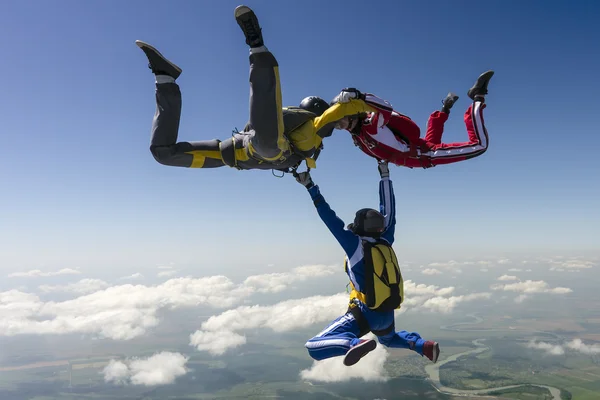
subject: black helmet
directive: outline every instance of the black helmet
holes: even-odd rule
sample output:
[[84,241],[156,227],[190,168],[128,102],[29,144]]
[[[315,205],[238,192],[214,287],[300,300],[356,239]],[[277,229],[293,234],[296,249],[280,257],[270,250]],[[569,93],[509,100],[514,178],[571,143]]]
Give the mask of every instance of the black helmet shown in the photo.
[[379,212],[373,209],[368,208],[364,208],[357,211],[353,223],[348,225],[348,229],[359,236],[379,237],[385,229],[385,217]]
[[320,117],[329,107],[329,104],[323,99],[316,96],[310,96],[303,99],[300,104],[299,107],[305,110],[313,113]]

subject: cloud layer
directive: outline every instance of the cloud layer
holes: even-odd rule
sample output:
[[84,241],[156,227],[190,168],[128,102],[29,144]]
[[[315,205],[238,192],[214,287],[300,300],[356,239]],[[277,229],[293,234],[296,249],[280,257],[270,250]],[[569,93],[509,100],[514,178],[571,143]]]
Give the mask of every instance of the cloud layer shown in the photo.
[[[216,276],[200,278],[186,277],[171,279],[161,284],[153,286],[126,284],[109,287],[62,302],[42,301],[37,295],[16,290],[0,292],[0,335],[9,336],[23,334],[51,334],[84,333],[119,340],[128,340],[139,336],[159,323],[157,315],[159,310],[203,305],[219,309],[230,308],[239,304],[255,293],[277,292],[296,282],[333,273],[338,267],[324,266],[302,266],[284,274],[268,274],[248,277],[244,283],[237,284],[225,276]],[[43,291],[68,290],[78,293],[93,291],[94,285],[103,285],[102,281],[84,280],[74,284],[63,286],[44,286]]]
[[515,292],[525,294],[541,293],[562,294],[570,293],[574,290],[564,287],[559,287],[551,288],[546,282],[542,281],[533,281],[529,279],[527,280],[513,283],[503,284],[496,284],[491,286],[492,290],[502,290],[506,292]]
[[585,344],[580,338],[576,338],[563,344],[551,344],[551,343],[532,340],[528,342],[527,347],[542,350],[549,355],[563,355],[569,350],[588,355],[600,354],[600,344]]
[[45,272],[38,269],[28,271],[24,272],[17,272],[9,274],[8,277],[24,277],[28,278],[41,277],[46,277],[64,275],[80,274],[81,272],[77,270],[68,268],[64,268],[57,271],[49,271]]
[[[306,298],[287,300],[271,305],[240,306],[211,317],[201,325],[201,329],[190,335],[190,344],[200,351],[206,351],[214,355],[218,355],[246,343],[246,338],[240,332],[262,328],[270,329],[276,332],[283,332],[314,325],[328,323],[345,312],[348,302],[348,294],[343,292],[328,296],[313,296]],[[464,295],[450,296],[454,291],[454,287],[441,288],[433,285],[416,284],[410,280],[405,282],[405,294],[406,298],[401,309],[396,313],[411,312],[422,309],[432,312],[451,313],[457,305],[462,302],[489,298],[491,293],[476,293]]]
[[[535,256],[517,260],[505,258],[491,257],[487,259],[474,261],[475,260],[452,260],[445,262],[433,262],[425,265],[421,265],[420,268],[425,269],[422,273],[427,274],[434,274],[443,273],[446,271],[457,274],[462,272],[464,268],[479,268],[481,272],[487,272],[493,269],[500,270],[507,270],[510,272],[518,272],[522,271],[531,272],[531,268],[524,270],[523,267],[528,266],[547,269],[551,271],[574,272],[579,272],[583,270],[588,270],[597,266],[600,262],[600,258],[570,257],[562,256],[546,257]],[[439,272],[432,272],[435,270]]]
[[[547,282],[540,280],[537,281],[529,280],[505,284],[495,284],[491,285],[491,290],[521,293],[515,298],[515,302],[520,303],[527,299],[532,294],[538,294],[542,293],[551,294],[558,294],[556,295],[571,293],[572,289],[564,287],[560,287],[550,288]],[[504,275],[497,280],[514,280],[518,279],[517,277]]]
[[106,288],[110,286],[107,282],[99,279],[83,279],[77,282],[65,285],[40,285],[39,288],[43,293],[51,293],[56,292],[67,293],[86,294],[95,292]]

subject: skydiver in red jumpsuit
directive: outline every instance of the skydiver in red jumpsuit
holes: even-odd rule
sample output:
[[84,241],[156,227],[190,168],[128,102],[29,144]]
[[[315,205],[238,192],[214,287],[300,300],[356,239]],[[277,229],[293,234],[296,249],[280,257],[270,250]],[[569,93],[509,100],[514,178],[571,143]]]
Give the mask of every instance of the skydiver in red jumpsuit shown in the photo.
[[335,128],[348,130],[352,135],[355,145],[368,155],[379,160],[387,161],[399,166],[428,168],[438,165],[459,162],[476,157],[484,153],[488,147],[488,134],[484,123],[483,110],[486,106],[485,97],[488,93],[487,85],[495,72],[490,70],[480,75],[473,86],[468,91],[468,96],[473,101],[466,110],[464,118],[469,140],[465,142],[443,143],[442,138],[445,123],[449,116],[450,110],[459,97],[451,92],[442,101],[443,106],[440,111],[433,112],[429,117],[425,137],[421,139],[419,126],[408,117],[394,110],[391,104],[370,93],[362,93],[354,88],[344,89],[330,104],[344,103],[358,99],[365,101],[374,110],[358,117],[345,117]]

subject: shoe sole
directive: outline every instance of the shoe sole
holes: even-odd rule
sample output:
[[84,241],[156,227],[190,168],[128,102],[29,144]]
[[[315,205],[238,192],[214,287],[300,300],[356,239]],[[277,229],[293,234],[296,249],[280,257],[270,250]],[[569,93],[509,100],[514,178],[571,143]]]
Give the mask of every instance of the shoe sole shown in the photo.
[[151,45],[147,43],[140,40],[136,40],[135,42],[138,47],[142,49],[145,48],[152,50],[154,52],[172,67],[180,74],[182,73],[182,69],[175,64],[170,61],[165,57],[155,48]]
[[439,355],[439,343],[436,343],[433,348],[432,361],[434,363],[436,363],[438,359]]
[[450,92],[449,92],[447,96],[443,99],[442,104],[444,104],[444,101],[449,98],[451,99],[449,106],[451,106],[448,108],[450,108],[458,101],[459,97],[456,93]]
[[371,340],[356,346],[349,350],[344,359],[343,363],[347,366],[351,366],[355,364],[363,357],[367,354],[372,351],[376,348],[377,344],[374,340]]
[[236,20],[243,15],[249,12],[252,12],[252,10],[248,7],[244,5],[241,5],[236,7],[234,12],[234,16]]
[[476,82],[473,86],[473,87],[469,89],[468,93],[467,93],[469,98],[474,99],[475,95],[471,95],[474,90],[486,87],[487,90],[487,85],[493,76],[495,72],[492,70],[490,70],[483,73],[477,78]]

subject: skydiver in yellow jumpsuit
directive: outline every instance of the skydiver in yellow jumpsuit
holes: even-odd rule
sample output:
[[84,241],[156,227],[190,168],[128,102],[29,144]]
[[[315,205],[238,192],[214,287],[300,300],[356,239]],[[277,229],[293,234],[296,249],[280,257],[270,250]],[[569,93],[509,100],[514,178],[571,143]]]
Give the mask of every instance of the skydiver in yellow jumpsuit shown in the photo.
[[[181,112],[182,99],[179,85],[175,82],[183,70],[167,59],[156,48],[139,40],[135,43],[143,50],[149,61],[148,65],[155,77],[156,110],[152,125],[150,150],[156,161],[163,165],[192,168],[215,168],[227,165],[238,169],[270,169],[286,171],[299,165],[302,161],[306,161],[308,167],[315,167],[315,159],[322,147],[323,138],[330,136],[334,129],[344,129],[361,115],[375,110],[351,89],[342,91],[331,104],[315,96],[306,97],[298,107],[282,107],[278,62],[270,51],[264,45],[261,27],[255,14],[249,7],[241,5],[236,8],[234,16],[242,31],[250,48],[250,106],[249,121],[242,132],[237,132],[225,140],[216,139],[190,142],[177,142]],[[345,102],[338,102],[342,97]]]

